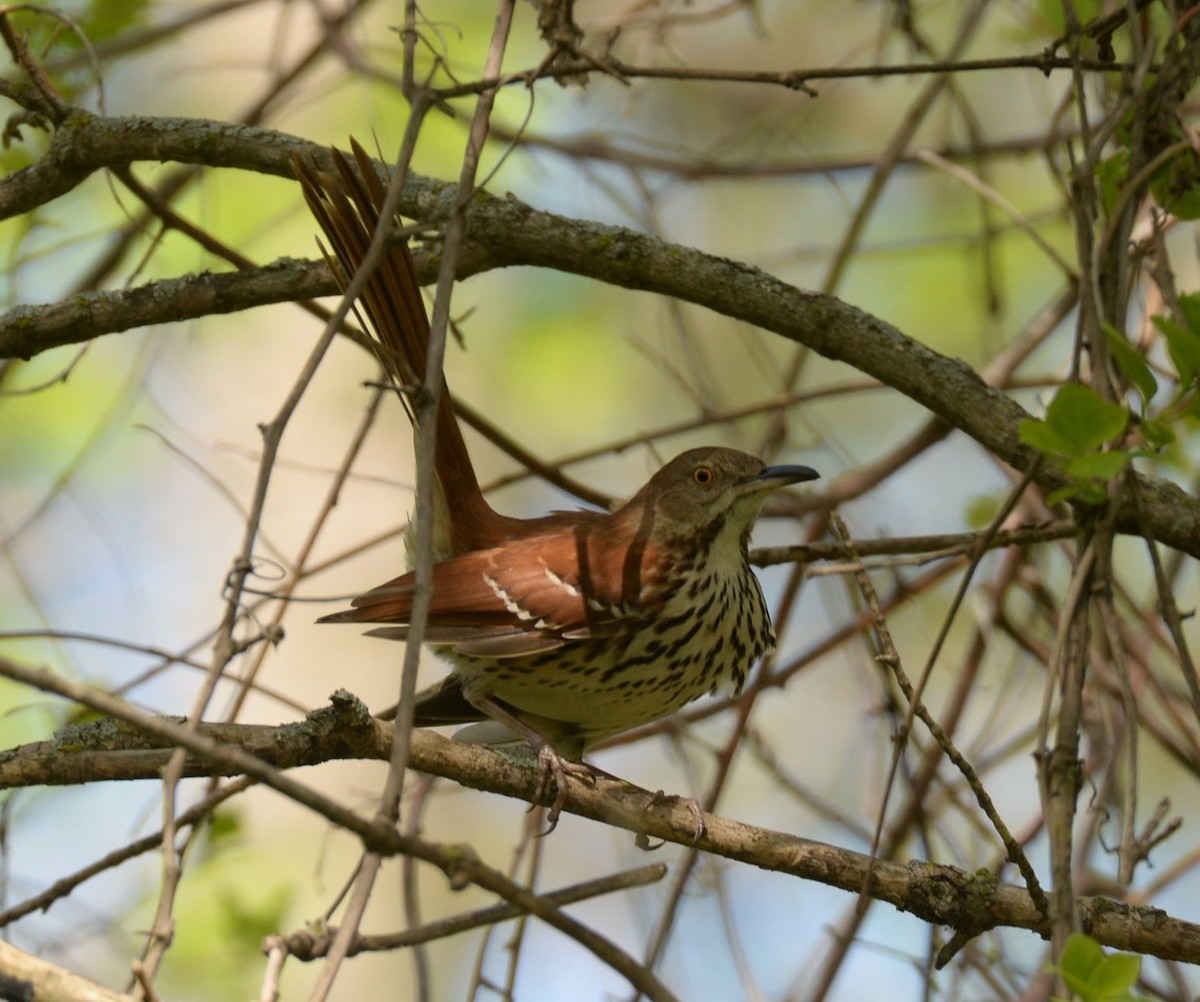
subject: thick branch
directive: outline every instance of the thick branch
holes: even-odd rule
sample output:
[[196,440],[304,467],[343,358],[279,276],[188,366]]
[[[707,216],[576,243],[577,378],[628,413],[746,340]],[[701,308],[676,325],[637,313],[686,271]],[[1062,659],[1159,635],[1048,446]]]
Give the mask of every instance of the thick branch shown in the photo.
[[[513,264],[548,267],[695,303],[776,333],[887,383],[968,435],[1015,469],[1029,469],[1034,455],[1017,439],[1017,426],[1027,413],[1006,394],[987,385],[967,363],[940,355],[885,322],[831,296],[801,291],[753,267],[672,244],[619,227],[583,222],[537,211],[512,198],[498,199],[481,193],[471,202],[470,247],[463,256],[460,275]],[[57,131],[49,153],[37,164],[0,181],[0,218],[36,207],[99,167],[141,160],[175,160],[291,176],[290,159],[295,152],[326,165],[325,150],[273,130],[183,119],[99,118],[79,114]],[[1145,522],[1158,541],[1200,557],[1200,502],[1164,480],[1140,478]],[[401,200],[401,212],[414,219],[439,220],[449,207],[454,187],[412,175]],[[36,354],[41,313],[28,307],[0,316],[0,357]],[[306,268],[285,298],[306,298],[329,291],[332,284]],[[1064,484],[1063,472],[1045,460],[1038,465],[1037,482],[1050,490]],[[44,334],[46,347],[72,340],[61,316]],[[1116,520],[1119,531],[1137,534],[1142,530],[1127,503]],[[163,299],[160,320],[174,320],[172,296]],[[137,324],[153,315],[142,301]],[[241,276],[227,276],[229,295]]]
[[8,943],[0,941],[0,999],[63,1002],[133,1002],[133,996],[114,991],[19,949]]
[[[1028,929],[1045,938],[1050,930],[1025,891],[982,874],[930,863],[871,862],[864,854],[707,814],[698,848],[717,855],[858,893],[871,866],[871,896],[926,920],[971,936],[999,926]],[[64,729],[54,740],[19,746],[0,755],[0,787],[75,784],[100,780],[157,779],[172,750],[165,740],[117,721],[102,722]],[[370,716],[359,701],[339,692],[330,706],[313,712],[305,721],[272,727],[257,725],[202,725],[199,734],[252,753],[279,769],[347,758],[389,758],[392,726]],[[692,841],[693,823],[689,810],[626,782],[598,775],[592,784],[570,779],[565,810],[600,822],[684,845]],[[1155,908],[1128,906],[1099,897],[1080,901],[1085,930],[1107,946],[1192,963],[1200,962],[1200,926],[1171,918]],[[477,789],[526,801],[532,797],[538,775],[532,759],[516,759],[486,748],[453,742],[429,732],[415,732],[410,757],[414,768]],[[187,775],[233,775],[235,770],[188,756]]]
[[0,357],[27,359],[52,348],[90,341],[98,337],[137,328],[247,310],[260,305],[293,300],[297,287],[313,289],[312,296],[335,293],[336,286],[324,262],[280,259],[265,267],[240,272],[195,274],[175,279],[151,282],[130,289],[82,294],[53,304],[16,306],[0,316]]

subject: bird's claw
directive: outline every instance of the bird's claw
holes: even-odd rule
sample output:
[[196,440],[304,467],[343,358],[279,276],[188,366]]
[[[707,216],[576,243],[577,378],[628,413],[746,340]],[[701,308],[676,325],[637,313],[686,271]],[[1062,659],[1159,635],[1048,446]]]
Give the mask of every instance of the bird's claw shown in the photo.
[[544,837],[555,830],[566,800],[567,785],[566,780],[567,776],[586,781],[593,779],[590,768],[583,763],[569,761],[561,756],[548,744],[542,744],[538,749],[538,774],[530,809],[544,801],[548,794],[550,786],[554,785],[555,793],[549,804],[549,812],[547,816],[548,828],[537,837]]

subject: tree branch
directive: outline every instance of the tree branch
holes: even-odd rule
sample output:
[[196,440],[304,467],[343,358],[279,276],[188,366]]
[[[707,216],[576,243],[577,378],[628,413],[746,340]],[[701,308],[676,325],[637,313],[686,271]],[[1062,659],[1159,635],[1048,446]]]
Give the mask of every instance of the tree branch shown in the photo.
[[[750,266],[682,247],[620,227],[580,221],[538,211],[516,200],[478,193],[470,206],[469,245],[463,249],[460,277],[492,268],[519,265],[546,267],[687,301],[768,330],[887,383],[981,444],[1015,469],[1029,469],[1034,454],[1017,439],[1017,425],[1028,415],[1015,400],[987,384],[968,364],[939,354],[876,317],[828,295],[802,291]],[[46,156],[39,163],[0,180],[0,219],[35,207],[98,168],[140,160],[174,160],[291,176],[290,157],[296,152],[324,166],[329,156],[323,148],[273,130],[188,119],[156,118],[105,118],[77,114],[58,130]],[[0,316],[0,356],[29,357],[47,348],[86,338],[71,331],[80,322],[88,336],[147,323],[182,319],[176,300],[194,312],[205,299],[229,306],[312,297],[333,291],[333,284],[319,265],[277,261],[266,278],[259,272],[180,279],[128,292],[78,297],[73,304],[19,308]],[[1138,479],[1147,524],[1157,540],[1193,556],[1200,556],[1200,502],[1165,480],[1142,477]],[[399,206],[404,215],[427,222],[443,218],[453,198],[453,186],[411,174]],[[1035,477],[1039,485],[1051,491],[1067,482],[1061,467],[1043,460]],[[1116,525],[1119,531],[1137,535],[1142,530],[1128,501],[1121,508]],[[120,306],[131,296],[137,303],[129,321],[122,321]],[[432,276],[436,261],[419,262],[423,280]]]
[[[983,873],[970,873],[955,867],[915,861],[908,865],[878,860],[819,842],[707,814],[697,848],[719,856],[858,893],[871,870],[870,896],[932,923],[949,926],[970,937],[1001,926],[1027,929],[1046,939],[1050,929],[1026,891]],[[148,734],[130,724],[109,720],[66,728],[50,741],[27,744],[0,754],[0,787],[77,784],[102,780],[157,780],[174,747],[164,734],[173,725],[158,717],[157,734]],[[340,759],[388,759],[393,727],[371,716],[355,697],[339,691],[328,706],[312,712],[304,721],[276,726],[201,723],[198,736],[249,753],[275,768],[286,769]],[[599,822],[679,844],[691,844],[695,828],[688,808],[621,780],[598,774],[592,783],[569,779],[565,810]],[[516,758],[488,748],[454,742],[425,730],[413,733],[410,762],[415,770],[450,779],[470,788],[529,802],[537,784],[536,764],[527,757]],[[1079,901],[1085,929],[1105,946],[1194,963],[1200,962],[1200,926],[1167,916],[1158,909],[1093,897]],[[211,761],[189,753],[184,771],[188,776],[238,775],[232,760]],[[380,849],[401,850],[387,841]]]
[[0,998],[7,1000],[61,1000],[65,1002],[133,1002],[132,996],[112,990],[17,948],[6,942],[0,941]]

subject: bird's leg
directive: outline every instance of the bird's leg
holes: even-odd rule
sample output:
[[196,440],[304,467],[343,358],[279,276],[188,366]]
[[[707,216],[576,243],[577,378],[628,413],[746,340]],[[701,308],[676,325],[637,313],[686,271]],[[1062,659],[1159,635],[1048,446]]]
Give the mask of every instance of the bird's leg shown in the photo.
[[542,801],[553,782],[555,792],[547,819],[549,828],[541,835],[549,835],[556,828],[566,797],[566,779],[568,775],[581,780],[593,780],[592,768],[582,762],[572,761],[562,756],[544,736],[500,702],[485,696],[470,700],[477,708],[525,739],[538,755],[538,776],[530,809]]
[[548,835],[556,828],[566,797],[566,775],[585,781],[593,781],[591,768],[585,763],[572,761],[561,756],[550,744],[543,741],[538,748],[539,773],[533,799],[535,803],[541,802],[548,792],[548,788],[552,782],[556,791],[547,817],[548,827],[542,836]]

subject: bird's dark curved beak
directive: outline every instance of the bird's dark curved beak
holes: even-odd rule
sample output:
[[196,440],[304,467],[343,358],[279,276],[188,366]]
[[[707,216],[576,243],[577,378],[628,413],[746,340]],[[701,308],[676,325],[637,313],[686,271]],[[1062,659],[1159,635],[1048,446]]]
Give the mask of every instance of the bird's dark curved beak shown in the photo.
[[817,471],[809,467],[800,465],[778,465],[768,467],[759,474],[747,481],[747,485],[773,490],[794,484],[819,479],[820,475]]

